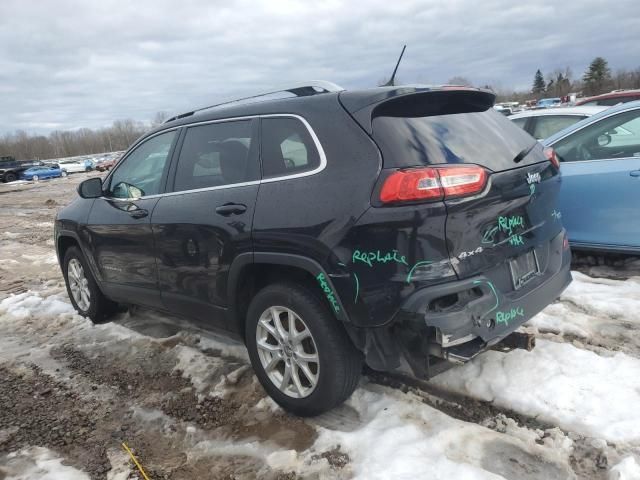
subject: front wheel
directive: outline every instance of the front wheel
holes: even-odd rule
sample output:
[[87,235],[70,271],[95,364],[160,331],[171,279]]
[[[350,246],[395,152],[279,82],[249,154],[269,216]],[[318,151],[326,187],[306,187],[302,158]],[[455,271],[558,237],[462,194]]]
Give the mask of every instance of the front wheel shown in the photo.
[[246,328],[246,342],[253,369],[268,394],[284,409],[300,416],[314,416],[329,410],[345,401],[356,388],[362,370],[362,357],[352,344],[342,326],[320,299],[309,290],[295,284],[280,283],[266,286],[253,299],[248,310]]
[[67,175],[67,174],[66,170],[62,170],[61,173],[61,177],[66,177]]
[[116,310],[117,305],[105,297],[100,290],[91,272],[88,267],[84,256],[78,247],[73,246],[66,251],[63,264],[63,271],[68,294],[73,306],[80,315],[90,318],[92,321],[97,323],[108,319]]
[[34,182],[38,182],[39,181],[39,177],[38,175],[34,175],[33,174],[32,179]]

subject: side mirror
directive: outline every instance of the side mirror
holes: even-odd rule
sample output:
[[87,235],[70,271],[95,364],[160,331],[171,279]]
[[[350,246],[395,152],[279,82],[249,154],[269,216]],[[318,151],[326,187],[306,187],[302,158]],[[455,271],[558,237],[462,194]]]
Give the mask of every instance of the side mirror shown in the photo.
[[612,140],[611,136],[608,132],[597,137],[597,142],[599,147],[604,147],[610,144]]
[[86,180],[79,184],[77,190],[80,197],[87,199],[94,198],[98,198],[102,196],[103,192],[102,183],[102,179],[98,177],[94,177]]

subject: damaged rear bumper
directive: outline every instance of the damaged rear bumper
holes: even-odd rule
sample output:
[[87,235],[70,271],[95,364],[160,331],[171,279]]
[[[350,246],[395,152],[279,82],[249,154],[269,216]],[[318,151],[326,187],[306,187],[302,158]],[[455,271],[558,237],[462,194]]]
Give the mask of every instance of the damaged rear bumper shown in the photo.
[[[382,355],[377,369],[385,370],[402,369],[407,363],[413,374],[421,378],[433,376],[432,368],[434,359],[443,359],[455,363],[463,363],[499,343],[558,297],[571,282],[569,250],[562,247],[563,238],[560,236],[550,242],[550,254],[542,272],[517,291],[508,278],[496,271],[462,280],[416,290],[404,303],[385,332],[377,332],[385,337],[386,350],[386,355]],[[394,358],[398,354],[401,358]]]

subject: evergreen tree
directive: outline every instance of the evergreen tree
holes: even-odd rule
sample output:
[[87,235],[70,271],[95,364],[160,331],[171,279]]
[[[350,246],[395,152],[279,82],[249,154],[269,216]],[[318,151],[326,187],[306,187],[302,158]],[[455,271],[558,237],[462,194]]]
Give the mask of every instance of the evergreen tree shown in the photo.
[[543,76],[539,68],[535,73],[532,91],[533,94],[537,94],[541,93],[545,91],[546,84]]
[[611,82],[611,73],[606,60],[601,57],[596,57],[591,63],[583,78],[586,93],[590,95],[597,95],[610,88]]

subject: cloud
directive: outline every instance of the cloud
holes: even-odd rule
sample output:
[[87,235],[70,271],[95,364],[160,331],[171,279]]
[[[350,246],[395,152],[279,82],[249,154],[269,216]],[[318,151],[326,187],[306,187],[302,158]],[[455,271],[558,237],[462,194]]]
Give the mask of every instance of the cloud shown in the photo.
[[637,68],[636,45],[640,4],[633,0],[620,0],[604,7],[596,0],[563,3],[541,0],[534,3],[490,0],[480,3],[469,0],[435,1],[429,0],[348,2],[331,0],[326,2],[260,1],[155,0],[82,2],[70,1],[3,0],[0,6],[0,132],[17,130],[39,131],[108,125],[116,118],[151,119],[156,111],[176,112],[302,80],[326,78],[348,88],[370,87],[390,74],[403,43],[409,45],[397,76],[404,82],[442,83],[456,75],[467,77],[476,84],[528,88],[538,67],[544,72],[568,66],[579,77],[594,56],[605,56],[613,68]]

